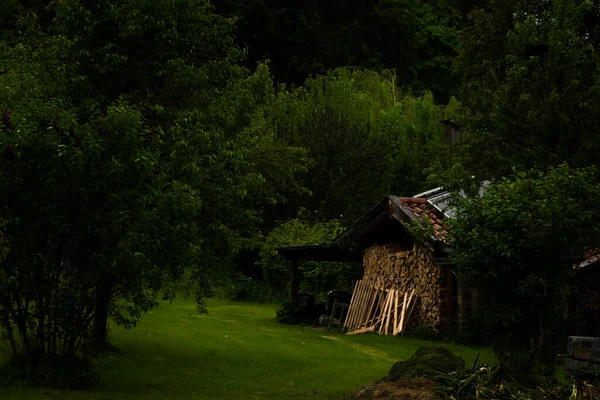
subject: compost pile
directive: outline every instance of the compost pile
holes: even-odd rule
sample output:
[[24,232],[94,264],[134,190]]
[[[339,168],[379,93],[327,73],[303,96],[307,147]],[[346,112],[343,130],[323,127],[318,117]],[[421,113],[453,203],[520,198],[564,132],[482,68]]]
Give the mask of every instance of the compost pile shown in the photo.
[[447,373],[462,369],[466,366],[464,360],[442,347],[433,346],[431,347],[420,347],[408,360],[396,362],[390,370],[389,375],[385,377],[379,382],[369,385],[353,393],[350,399],[363,400],[441,400],[445,397],[432,389],[437,385],[433,378],[442,373]]
[[429,378],[414,378],[402,379],[396,382],[381,382],[368,385],[361,389],[353,393],[351,399],[362,400],[440,400],[444,398],[432,390],[436,386],[436,382],[430,379]]
[[422,377],[434,378],[441,373],[447,373],[459,370],[465,368],[465,363],[463,359],[455,355],[445,348],[436,346],[430,347],[420,347],[408,360],[395,363],[390,370],[389,375],[382,380],[392,382],[407,378]]

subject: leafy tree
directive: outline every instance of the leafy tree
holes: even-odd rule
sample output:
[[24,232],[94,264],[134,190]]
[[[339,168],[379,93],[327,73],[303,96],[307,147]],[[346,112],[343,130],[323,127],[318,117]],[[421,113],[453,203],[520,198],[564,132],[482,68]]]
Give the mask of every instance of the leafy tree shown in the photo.
[[463,198],[457,196],[457,218],[449,221],[453,247],[452,258],[457,263],[459,275],[467,286],[478,288],[481,309],[479,318],[502,360],[516,372],[525,373],[540,371],[534,366],[541,365],[550,368],[543,373],[546,378],[553,377],[554,361],[558,345],[557,334],[567,298],[573,289],[571,278],[574,273],[573,265],[584,249],[595,248],[600,244],[600,228],[596,222],[600,209],[600,187],[597,183],[596,171],[591,169],[573,169],[564,164],[544,172],[516,173],[515,177],[488,186],[481,197]]
[[[269,283],[275,294],[282,298],[286,297],[289,292],[289,263],[279,256],[276,250],[278,247],[311,244],[330,244],[344,229],[340,222],[336,220],[318,223],[307,222],[300,219],[291,219],[281,223],[269,233],[261,250],[261,264],[263,268],[265,281]],[[335,288],[350,287],[352,281],[358,278],[359,270],[357,265],[350,263],[318,262],[307,261],[299,263],[299,268],[303,276],[301,288],[317,294]]]
[[351,0],[343,3],[333,0],[292,3],[278,0],[242,1],[218,0],[214,2],[219,12],[239,16],[238,40],[249,47],[249,63],[253,64],[266,58],[270,60],[276,79],[283,83],[300,85],[311,75],[324,74],[333,69],[350,66],[370,68],[380,71],[386,69],[397,70],[399,85],[412,87],[418,94],[430,89],[442,102],[448,99],[456,82],[453,78],[452,61],[456,55],[458,41],[457,30],[460,25],[460,17],[458,11],[446,1],[397,0],[363,1]]
[[[421,97],[407,96],[401,99],[390,109],[386,111],[382,117],[377,129],[391,139],[392,160],[391,165],[393,178],[390,184],[390,192],[397,195],[409,196],[432,188],[427,181],[428,170],[441,152],[445,151],[449,144],[445,143],[441,121],[445,118],[444,110],[442,106],[435,104],[432,94],[428,92]],[[450,102],[456,102],[453,97]]]
[[458,63],[462,83],[461,100],[463,107],[463,142],[457,159],[470,174],[482,179],[512,175],[513,166],[518,170],[555,166],[565,161],[576,167],[592,166],[596,161],[600,147],[598,139],[598,102],[600,59],[597,53],[598,42],[597,35],[600,10],[598,2],[555,0],[550,2],[530,1],[490,1],[486,9],[472,11],[472,24],[463,31],[462,48]]
[[341,218],[349,223],[366,210],[376,201],[386,194],[389,188],[391,151],[389,138],[373,128],[381,117],[382,109],[393,107],[393,88],[390,82],[371,72],[340,70],[326,76],[311,78],[300,88],[280,92],[273,111],[272,119],[278,137],[293,146],[305,148],[311,163],[303,181],[312,194],[311,198],[297,199],[302,201],[298,206],[307,208],[315,218],[324,221]]
[[303,180],[312,194],[311,198],[301,197],[296,199],[296,207],[304,207],[310,211],[312,218],[324,221],[331,219],[340,219],[345,223],[352,222],[392,190],[399,195],[411,195],[423,188],[424,180],[423,169],[429,166],[436,148],[442,142],[441,108],[435,105],[431,93],[419,98],[399,93],[390,75],[352,69],[339,69],[327,75],[309,79],[303,86],[296,89],[280,91],[271,116],[278,136],[290,145],[305,148],[311,163]]
[[398,0],[380,0],[372,9],[368,24],[366,40],[369,45],[376,50],[379,56],[379,63],[377,67],[394,69],[397,73],[399,85],[410,87],[420,94],[426,90],[434,93],[439,100],[447,101],[453,93],[456,82],[453,69],[453,61],[457,53],[458,34],[456,29],[460,24],[457,10],[444,1]]
[[[21,34],[2,45],[0,60],[1,157],[0,170],[2,236],[4,255],[0,261],[0,325],[6,329],[15,354],[36,352],[54,355],[73,355],[95,326],[94,339],[101,342],[105,338],[108,313],[129,327],[160,298],[172,298],[187,269],[196,288],[199,305],[210,287],[225,275],[237,250],[260,240],[257,225],[265,208],[282,200],[280,190],[296,191],[295,175],[302,152],[278,143],[272,130],[266,127],[263,108],[275,97],[269,71],[263,65],[253,74],[236,65],[243,54],[232,44],[233,21],[215,15],[209,2],[192,0],[161,2],[146,0],[107,2],[68,0],[47,5],[37,2],[22,3],[18,26]],[[284,167],[278,174],[269,167],[281,160]]]

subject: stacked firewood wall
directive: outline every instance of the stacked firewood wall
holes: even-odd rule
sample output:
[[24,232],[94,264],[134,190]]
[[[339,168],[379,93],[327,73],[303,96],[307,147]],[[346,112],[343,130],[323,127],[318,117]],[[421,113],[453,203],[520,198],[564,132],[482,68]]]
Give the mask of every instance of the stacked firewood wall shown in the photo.
[[403,293],[415,290],[417,294],[417,305],[410,323],[412,327],[419,325],[426,325],[437,328],[440,322],[440,300],[439,284],[442,272],[440,268],[434,264],[431,250],[421,244],[415,243],[414,247],[408,251],[401,246],[395,245],[372,246],[364,250],[363,255],[364,280],[378,287],[382,286],[387,289],[396,289]]

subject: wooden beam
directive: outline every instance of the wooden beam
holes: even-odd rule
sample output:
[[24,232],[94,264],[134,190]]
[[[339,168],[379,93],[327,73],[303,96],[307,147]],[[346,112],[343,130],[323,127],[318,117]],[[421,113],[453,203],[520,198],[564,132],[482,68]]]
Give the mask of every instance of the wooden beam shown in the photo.
[[407,304],[407,293],[405,292],[404,294],[403,307],[402,309],[400,323],[398,327],[396,332],[394,332],[394,335],[397,335],[398,333],[403,331],[404,325],[404,321],[406,312]]
[[364,333],[373,331],[375,328],[375,326],[372,326],[363,328],[350,332],[346,333],[348,335],[356,335]]

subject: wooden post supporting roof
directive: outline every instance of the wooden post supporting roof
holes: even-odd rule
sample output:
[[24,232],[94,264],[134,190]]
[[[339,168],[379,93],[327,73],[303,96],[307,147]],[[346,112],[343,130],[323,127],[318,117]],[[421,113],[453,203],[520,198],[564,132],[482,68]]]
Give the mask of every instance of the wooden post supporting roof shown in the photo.
[[298,260],[293,259],[295,260],[291,260],[290,277],[290,299],[295,300],[299,291],[300,281],[298,264]]

